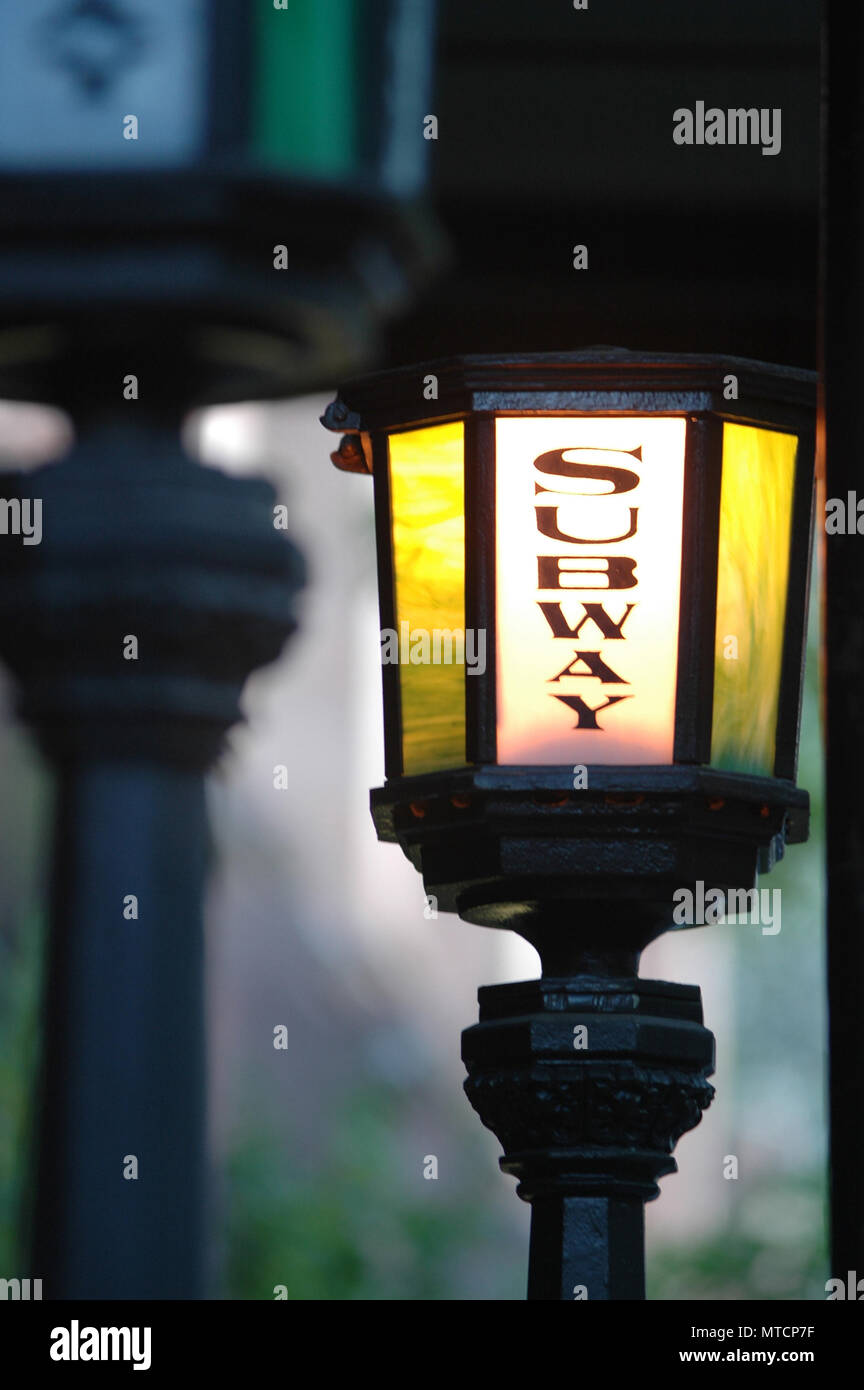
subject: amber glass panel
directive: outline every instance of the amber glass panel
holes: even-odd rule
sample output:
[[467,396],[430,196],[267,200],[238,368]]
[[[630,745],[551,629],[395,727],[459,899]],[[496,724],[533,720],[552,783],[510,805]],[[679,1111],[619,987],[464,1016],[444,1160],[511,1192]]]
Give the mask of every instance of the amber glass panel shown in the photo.
[[390,435],[389,450],[396,614],[403,738],[403,770],[407,776],[466,764],[464,629],[465,620],[464,495],[464,427],[460,421]]
[[723,430],[723,450],[711,764],[723,769],[773,776],[777,718],[788,583],[794,477],[797,438],[793,435],[725,422]]

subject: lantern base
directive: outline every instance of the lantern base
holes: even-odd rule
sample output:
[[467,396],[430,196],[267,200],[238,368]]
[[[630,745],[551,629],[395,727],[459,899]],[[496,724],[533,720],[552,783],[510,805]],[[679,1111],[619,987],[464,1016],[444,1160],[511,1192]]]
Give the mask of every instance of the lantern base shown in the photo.
[[439,910],[455,912],[473,924],[514,929],[536,945],[544,960],[544,973],[580,973],[596,942],[620,951],[639,951],[669,927],[703,925],[700,920],[674,920],[682,889],[702,905],[711,892],[752,891],[758,871],[766,872],[783,855],[784,845],[807,839],[809,797],[789,782],[697,767],[588,768],[588,786],[576,791],[571,768],[478,767],[394,780],[372,793],[372,811],[380,840],[398,843],[423,877],[426,892],[436,898]]
[[672,1152],[679,1137],[698,1124],[714,1093],[706,1078],[714,1069],[714,1036],[703,1027],[700,993],[696,986],[581,973],[573,978],[548,978],[479,989],[480,1022],[463,1033],[462,1056],[469,1074],[464,1087],[473,1107],[502,1143],[501,1170],[518,1178],[517,1194],[533,1206],[528,1297],[532,1300],[613,1300],[645,1298],[643,1204],[659,1195],[658,1178],[677,1170]]

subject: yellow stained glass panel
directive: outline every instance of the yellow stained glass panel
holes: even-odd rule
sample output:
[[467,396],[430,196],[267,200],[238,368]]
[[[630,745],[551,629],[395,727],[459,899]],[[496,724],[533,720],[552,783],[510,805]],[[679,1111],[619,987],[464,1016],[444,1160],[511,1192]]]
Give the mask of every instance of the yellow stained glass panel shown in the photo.
[[403,771],[407,776],[466,764],[465,684],[464,425],[457,421],[390,435],[389,454],[396,614],[403,739]]
[[771,776],[773,772],[788,581],[795,463],[797,436],[728,422],[723,426],[723,446],[711,757],[711,765],[728,770]]

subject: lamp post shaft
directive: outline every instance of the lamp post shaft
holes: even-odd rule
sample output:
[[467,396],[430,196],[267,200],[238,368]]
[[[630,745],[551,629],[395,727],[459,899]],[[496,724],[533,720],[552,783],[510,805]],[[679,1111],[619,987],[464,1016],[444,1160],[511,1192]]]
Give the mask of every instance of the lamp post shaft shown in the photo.
[[528,1300],[579,1300],[587,1297],[590,1289],[595,1300],[640,1300],[645,1298],[644,1238],[644,1206],[640,1199],[618,1199],[605,1196],[565,1196],[534,1199],[532,1206],[528,1290]]
[[59,778],[54,853],[54,886],[49,957],[33,1255],[33,1264],[50,1298],[188,1299],[204,1296],[203,1261],[205,1094],[202,898],[208,839],[202,775],[168,768],[115,763],[62,769]]

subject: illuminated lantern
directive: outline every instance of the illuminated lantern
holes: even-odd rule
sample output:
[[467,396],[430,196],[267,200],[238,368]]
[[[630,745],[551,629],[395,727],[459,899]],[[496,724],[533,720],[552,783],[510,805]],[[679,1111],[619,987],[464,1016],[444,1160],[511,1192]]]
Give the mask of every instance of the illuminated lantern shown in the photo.
[[[701,923],[675,911],[685,892],[702,905],[710,892],[748,891],[790,843],[807,838],[808,798],[795,784],[812,524],[815,374],[740,359],[642,354],[604,347],[560,355],[459,358],[381,373],[344,385],[323,422],[345,436],[334,462],[375,476],[387,783],[372,796],[379,837],[400,843],[442,908],[480,925],[513,927],[540,950],[544,974],[530,999],[504,996],[527,985],[481,991],[481,1024],[465,1034],[471,1100],[505,1144],[504,1168],[522,1178],[520,1194],[536,1202],[540,1188],[512,1151],[512,1106],[483,1113],[489,1096],[519,1096],[540,1055],[528,1044],[516,1077],[513,1042],[501,1042],[508,1013],[585,1019],[598,996],[583,988],[577,1013],[548,993],[548,980],[618,980],[620,1011],[649,986],[636,978],[640,949],[669,926]],[[670,1150],[710,1098],[705,1077],[712,1068],[695,990],[690,1053],[679,1053],[670,1031],[664,1064],[683,1109],[670,1105],[665,1139],[655,1153],[654,1175],[674,1169]],[[620,1191],[621,1176],[601,1135],[592,1142],[583,1082],[599,1085],[594,1058],[576,1059],[566,1029],[555,1057],[583,1100],[573,1110],[583,1173],[607,1168],[606,1193]],[[554,1297],[538,1250],[561,1247],[562,1212],[549,1232],[532,1237],[533,1297]],[[531,1152],[556,1153],[562,1142],[554,1115],[541,1120],[537,1093]],[[590,1297],[639,1297],[632,1258],[627,1273]],[[629,1038],[618,1055],[649,1073],[638,1039]],[[643,1151],[622,1117],[617,1153]],[[655,983],[648,1013],[670,1019],[678,1004],[660,1003]],[[561,1200],[582,1192],[572,1167]]]
[[596,790],[660,792],[699,787],[757,803],[762,833],[750,838],[767,855],[806,833],[806,796],[794,789],[806,615],[812,505],[814,377],[810,373],[728,358],[649,356],[604,348],[559,356],[459,359],[369,376],[345,387],[324,422],[347,433],[336,463],[374,473],[379,558],[387,786],[374,800],[384,834],[407,803],[506,787],[563,793],[578,807]]

